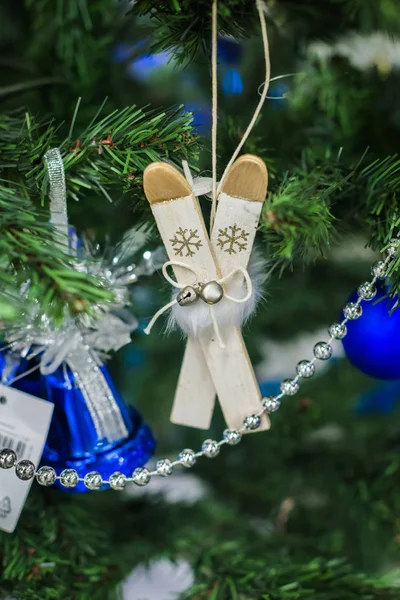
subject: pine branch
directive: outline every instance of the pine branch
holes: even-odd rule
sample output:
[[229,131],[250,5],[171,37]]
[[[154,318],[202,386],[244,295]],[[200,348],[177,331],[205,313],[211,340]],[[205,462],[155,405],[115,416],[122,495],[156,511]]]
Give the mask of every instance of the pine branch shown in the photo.
[[109,188],[120,188],[127,193],[142,193],[142,171],[151,162],[164,159],[174,160],[179,164],[182,159],[191,159],[197,156],[199,146],[192,134],[192,114],[183,112],[181,107],[162,112],[141,109],[133,105],[121,110],[116,110],[104,117],[99,117],[104,103],[86,130],[76,133],[71,125],[70,131],[66,138],[60,140],[60,133],[54,122],[47,123],[39,121],[27,112],[24,116],[16,114],[0,116],[0,144],[2,148],[0,170],[7,179],[15,179],[22,176],[32,191],[43,193],[47,177],[43,157],[49,148],[57,146],[62,150],[66,172],[67,190],[68,195],[76,200],[82,198],[89,190],[107,197],[114,192]]
[[92,305],[101,302],[112,301],[113,293],[105,289],[102,283],[76,270],[72,260],[57,248],[52,240],[53,231],[44,212],[34,209],[28,199],[22,197],[14,190],[0,185],[0,256],[6,257],[0,266],[0,286],[3,311],[10,320],[16,316],[12,308],[16,298],[20,299],[20,286],[30,280],[28,298],[33,303],[40,303],[40,312],[46,314],[57,322],[63,319],[66,311],[75,314],[83,312],[90,313]]
[[[209,0],[137,0],[131,10],[131,14],[150,17],[153,23],[153,31],[156,41],[151,48],[155,52],[174,50],[174,56],[182,63],[186,63],[194,59],[200,48],[205,49],[207,56],[210,51],[211,25],[211,4]],[[252,0],[221,0],[218,4],[218,29],[220,35],[230,35],[237,39],[248,37],[254,32],[257,21],[256,14],[256,3]]]
[[26,0],[27,17],[31,24],[30,43],[27,49],[26,59],[43,69],[43,63],[46,64],[46,73],[60,76],[60,72],[72,84],[79,80],[79,89],[90,90],[98,80],[104,66],[110,61],[110,49],[114,40],[113,35],[116,25],[123,21],[125,15],[119,11],[118,3],[107,0],[69,0],[65,2],[55,2],[47,0]]
[[333,226],[333,216],[330,211],[330,204],[332,197],[344,183],[343,178],[339,172],[317,167],[308,174],[286,176],[277,191],[269,194],[262,215],[261,227],[265,232],[275,258],[290,260],[295,256],[305,260],[317,252],[322,253],[329,244],[334,231]]
[[[291,261],[296,258],[306,262],[320,254],[324,254],[339,231],[353,226],[359,232],[363,230],[368,235],[371,247],[376,250],[382,250],[400,229],[400,211],[398,194],[400,190],[400,159],[396,156],[374,161],[363,167],[365,157],[352,167],[342,163],[339,157],[322,162],[316,160],[311,148],[304,152],[302,165],[294,168],[292,176],[286,175],[280,185],[268,195],[262,217],[261,228],[276,258]],[[396,290],[400,284],[400,274],[396,276],[397,266],[393,270]]]

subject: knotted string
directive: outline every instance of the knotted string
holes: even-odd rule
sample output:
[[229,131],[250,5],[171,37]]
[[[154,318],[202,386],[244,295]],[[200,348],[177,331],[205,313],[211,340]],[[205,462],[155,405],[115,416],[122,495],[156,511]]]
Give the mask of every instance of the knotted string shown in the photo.
[[[202,282],[198,272],[192,267],[183,262],[177,261],[166,261],[162,268],[162,273],[165,279],[174,287],[178,289],[183,289],[191,285],[195,290],[208,282]],[[241,267],[237,267],[224,277],[214,280],[221,286],[238,274],[242,274],[247,287],[247,294],[242,298],[236,298],[228,294],[224,291],[223,297],[232,302],[239,304],[247,302],[251,297],[253,293],[253,288],[251,279],[246,269]],[[190,271],[194,274],[195,278],[193,284],[184,283],[180,283],[169,276],[167,269],[171,266],[181,267]],[[175,305],[179,304],[177,299],[175,298],[157,311],[144,331],[145,335],[149,335],[153,326],[160,316]],[[226,348],[223,341],[215,314],[213,305],[209,305],[214,332],[221,348]],[[201,298],[197,298],[196,301],[201,301]]]
[[[211,71],[212,75],[212,129],[211,133],[212,157],[212,178],[199,178],[193,179],[187,162],[183,160],[183,168],[185,176],[196,196],[212,192],[212,202],[210,220],[210,234],[211,234],[216,216],[217,198],[227,173],[234,162],[250,134],[256,122],[266,98],[270,81],[270,63],[268,39],[265,16],[266,6],[263,0],[256,0],[256,6],[258,11],[261,28],[265,65],[265,78],[260,99],[250,122],[227,166],[219,183],[217,181],[217,110],[218,106],[217,97],[218,90],[217,71],[217,30],[218,0],[213,0],[212,7]],[[239,273],[243,275],[247,285],[247,295],[239,300],[224,293],[224,297],[231,301],[238,303],[243,303],[249,300],[253,291],[251,279],[246,269],[238,267],[226,276],[216,281],[221,285]],[[165,278],[174,287],[180,289],[186,288],[188,284],[181,284],[171,278],[167,272],[168,266],[180,266],[193,272],[196,278],[195,285],[200,283],[197,272],[187,264],[177,261],[168,261],[162,266],[162,271]],[[148,335],[157,319],[168,310],[179,303],[176,298],[157,311],[144,331]],[[213,306],[210,305],[210,312],[215,334],[221,347],[225,347],[220,332]]]
[[265,15],[266,11],[266,6],[264,0],[256,0],[256,5],[259,16],[263,45],[265,68],[265,79],[263,83],[263,89],[254,113],[247,128],[241,138],[241,140],[231,158],[224,171],[219,183],[217,185],[217,75],[217,0],[213,0],[212,11],[212,55],[211,59],[212,73],[212,138],[211,142],[212,148],[212,201],[210,225],[210,234],[212,231],[216,214],[217,202],[218,197],[225,179],[230,169],[248,138],[260,114],[262,108],[266,99],[270,81],[270,62],[268,38]]

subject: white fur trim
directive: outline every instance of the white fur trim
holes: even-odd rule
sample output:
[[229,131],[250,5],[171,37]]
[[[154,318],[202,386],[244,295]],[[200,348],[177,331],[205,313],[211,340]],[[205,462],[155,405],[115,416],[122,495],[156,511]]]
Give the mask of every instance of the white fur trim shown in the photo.
[[[240,328],[243,323],[247,321],[255,311],[258,303],[262,296],[262,286],[266,278],[266,261],[258,250],[254,249],[251,255],[248,271],[253,284],[253,294],[247,302],[238,304],[225,298],[212,307],[221,332],[228,326],[236,326]],[[173,330],[177,325],[185,334],[196,336],[205,330],[212,328],[213,324],[211,316],[210,307],[200,299],[192,304],[184,306],[176,305],[172,308],[167,326],[168,330]],[[235,298],[240,298],[246,295],[246,287],[243,282],[242,276],[239,274],[223,286],[226,293]],[[178,292],[174,290],[172,297],[175,299]]]

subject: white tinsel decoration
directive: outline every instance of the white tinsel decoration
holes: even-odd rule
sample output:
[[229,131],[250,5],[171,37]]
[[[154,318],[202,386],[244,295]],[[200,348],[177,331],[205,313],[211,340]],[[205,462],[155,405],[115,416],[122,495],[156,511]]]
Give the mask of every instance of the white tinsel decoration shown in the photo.
[[363,34],[355,32],[348,32],[333,43],[329,44],[321,41],[317,41],[309,45],[309,52],[322,60],[327,60],[334,56],[341,56],[348,59],[351,65],[360,70],[366,70],[373,67],[377,67],[378,71],[382,73],[387,73],[394,69],[400,69],[400,39],[389,35],[388,33],[378,31],[368,34]]
[[149,566],[142,565],[137,566],[122,584],[122,594],[124,600],[174,600],[180,597],[180,594],[192,586],[194,582],[194,576],[192,568],[187,561],[181,559],[174,563],[167,559],[163,559],[153,562]]

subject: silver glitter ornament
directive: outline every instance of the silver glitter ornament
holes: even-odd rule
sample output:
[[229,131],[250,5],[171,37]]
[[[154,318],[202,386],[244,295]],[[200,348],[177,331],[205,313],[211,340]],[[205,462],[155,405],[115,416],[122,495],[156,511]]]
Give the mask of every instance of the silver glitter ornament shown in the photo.
[[299,385],[297,381],[293,379],[286,379],[280,384],[280,389],[282,393],[289,396],[294,395],[296,394],[299,388]]
[[395,238],[390,241],[390,245],[387,249],[387,252],[389,256],[393,256],[397,253],[400,246],[400,239],[396,238]]
[[358,295],[364,300],[368,301],[372,300],[375,296],[377,291],[375,286],[369,282],[365,282],[358,287]]
[[15,467],[16,474],[18,478],[25,481],[29,480],[33,478],[35,474],[35,465],[31,461],[27,460],[23,460],[18,463]]
[[56,472],[52,467],[47,466],[43,466],[37,471],[36,475],[36,479],[39,484],[46,487],[53,485],[55,482],[57,477]]
[[214,305],[218,303],[223,297],[224,291],[221,285],[216,281],[210,281],[200,287],[199,295],[202,300],[206,303],[210,305]]
[[347,332],[347,328],[345,324],[343,323],[333,323],[329,328],[329,333],[331,337],[341,340],[342,339],[346,336]]
[[84,485],[90,490],[97,490],[102,486],[103,482],[101,475],[97,472],[94,471],[87,473],[84,478]]
[[194,451],[190,449],[183,449],[179,454],[178,458],[180,462],[184,467],[189,468],[193,467],[195,465],[196,461],[196,456]]
[[386,277],[387,271],[387,266],[384,261],[379,261],[375,262],[371,269],[372,275],[380,279]]
[[144,486],[148,484],[151,478],[150,472],[149,472],[147,468],[136,468],[132,475],[132,479],[135,484],[140,486]]
[[197,300],[198,298],[198,294],[196,290],[191,286],[186,286],[179,292],[176,298],[177,301],[180,306],[183,306],[191,304]]
[[155,469],[160,476],[166,477],[172,474],[173,470],[173,467],[171,461],[167,459],[161,459],[157,461]]
[[332,348],[329,343],[323,342],[318,342],[314,347],[313,349],[314,355],[317,359],[322,360],[327,360],[331,357],[333,352]]
[[243,423],[244,427],[249,430],[255,430],[259,428],[261,423],[261,417],[255,414],[251,414],[253,415],[249,415],[244,418]]
[[15,452],[13,450],[5,448],[0,451],[0,468],[5,469],[9,469],[13,467],[16,463],[17,461],[17,456]]
[[79,477],[77,472],[73,469],[66,469],[61,472],[60,477],[60,481],[63,486],[69,488],[75,488],[79,481]]
[[213,458],[217,456],[220,452],[220,448],[217,442],[213,440],[209,439],[208,439],[203,442],[201,449],[205,456],[209,458]]
[[280,400],[272,396],[271,396],[263,398],[262,403],[263,407],[266,412],[270,413],[274,412],[278,410],[280,406]]
[[236,445],[241,441],[242,437],[241,433],[237,430],[233,429],[225,429],[223,433],[223,439],[230,445]]
[[109,478],[109,482],[110,488],[114,489],[115,490],[122,490],[125,488],[126,484],[126,477],[123,473],[119,472],[114,472]]
[[315,364],[310,361],[306,360],[303,360],[298,363],[296,367],[296,371],[297,375],[303,378],[309,378],[313,376],[315,372]]
[[343,312],[346,318],[350,320],[355,320],[362,316],[362,309],[361,305],[356,303],[351,302],[347,304],[346,304],[343,310]]

